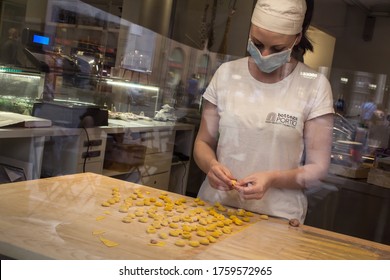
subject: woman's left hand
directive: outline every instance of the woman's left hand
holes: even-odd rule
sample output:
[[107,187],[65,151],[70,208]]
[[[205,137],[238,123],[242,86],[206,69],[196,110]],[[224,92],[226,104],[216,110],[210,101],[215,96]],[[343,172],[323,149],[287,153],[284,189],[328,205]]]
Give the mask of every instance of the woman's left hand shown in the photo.
[[273,176],[271,172],[257,172],[242,179],[237,181],[233,188],[237,190],[242,198],[246,200],[253,199],[261,199],[269,188],[271,187]]

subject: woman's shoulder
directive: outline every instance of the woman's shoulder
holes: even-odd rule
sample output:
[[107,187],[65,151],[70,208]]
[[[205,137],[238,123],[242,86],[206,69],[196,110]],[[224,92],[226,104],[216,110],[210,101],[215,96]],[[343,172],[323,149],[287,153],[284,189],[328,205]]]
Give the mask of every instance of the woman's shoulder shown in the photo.
[[302,79],[320,82],[328,82],[328,80],[324,73],[322,73],[316,70],[304,63],[300,62],[299,61],[296,67],[296,74]]
[[222,63],[219,68],[226,70],[230,69],[234,69],[246,67],[246,68],[248,67],[247,65],[248,57],[242,57],[244,58],[240,58],[233,60]]
[[220,79],[224,80],[233,78],[231,77],[238,74],[236,73],[244,73],[248,66],[247,65],[247,58],[242,58],[234,60],[222,63],[217,69],[215,73],[215,78],[219,80]]

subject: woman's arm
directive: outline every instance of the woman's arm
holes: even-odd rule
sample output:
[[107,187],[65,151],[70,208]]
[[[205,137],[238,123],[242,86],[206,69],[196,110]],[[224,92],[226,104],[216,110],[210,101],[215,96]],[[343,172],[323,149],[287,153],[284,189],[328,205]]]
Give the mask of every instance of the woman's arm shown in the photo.
[[194,159],[201,170],[207,174],[211,186],[217,189],[224,190],[231,190],[231,185],[230,183],[233,178],[231,172],[224,166],[218,162],[216,155],[216,148],[218,139],[219,117],[216,105],[215,105],[204,99],[202,116],[199,130],[194,145]]
[[332,141],[333,133],[333,128],[334,114],[328,114],[313,119],[306,122],[304,133],[306,154],[305,161],[305,165],[302,167],[303,171],[298,173],[297,180],[298,187],[302,187],[306,188],[326,177],[328,173],[331,156]]
[[238,181],[235,188],[243,194],[245,199],[260,199],[268,189],[272,187],[279,188],[307,188],[315,184],[327,175],[330,162],[333,125],[333,114],[329,114],[309,120],[305,123],[304,132],[305,150],[306,154],[305,161],[305,165],[292,170],[280,170],[255,173]]

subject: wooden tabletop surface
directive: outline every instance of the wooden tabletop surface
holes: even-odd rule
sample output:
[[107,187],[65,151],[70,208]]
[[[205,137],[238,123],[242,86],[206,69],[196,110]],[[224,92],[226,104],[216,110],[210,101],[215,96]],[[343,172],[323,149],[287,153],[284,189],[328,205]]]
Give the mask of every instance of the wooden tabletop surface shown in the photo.
[[[273,218],[266,219],[258,214],[251,216],[247,213],[233,209],[228,210],[208,205],[189,197],[167,192],[91,173],[85,173],[0,185],[0,254],[14,259],[81,259],[199,259],[203,260],[214,259],[293,259],[297,260],[302,259],[360,259],[364,260],[377,259],[390,259],[390,246],[303,225],[291,227],[286,220]],[[202,231],[208,236],[213,235],[217,229],[220,236],[208,245],[193,247],[189,245],[190,241],[199,241],[205,238],[198,235]],[[184,239],[183,230],[177,238],[168,234],[175,230],[173,224],[179,227],[176,232],[186,225],[191,225],[191,239]],[[218,221],[231,221],[231,215],[235,215],[244,225],[218,225],[215,230],[208,228],[216,225]],[[120,199],[106,208],[101,204],[120,195]],[[126,197],[132,204],[126,212],[119,211],[124,204]],[[130,224],[122,221],[124,216],[132,216]],[[185,245],[181,248],[174,243],[179,240],[184,241]],[[152,226],[154,221],[160,221],[161,228]],[[167,239],[160,239],[161,232],[169,235]],[[205,219],[207,224],[201,224]],[[163,221],[167,222],[168,226],[164,225]],[[250,221],[245,221],[244,216]]]

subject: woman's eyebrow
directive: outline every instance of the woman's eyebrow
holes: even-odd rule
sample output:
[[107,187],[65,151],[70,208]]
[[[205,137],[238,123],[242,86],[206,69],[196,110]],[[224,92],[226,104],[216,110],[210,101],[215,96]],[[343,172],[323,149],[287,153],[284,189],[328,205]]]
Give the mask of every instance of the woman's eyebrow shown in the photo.
[[[275,45],[269,46],[272,48],[277,48],[284,47],[287,45],[285,44],[277,44],[279,45]],[[260,44],[264,45],[261,41],[254,39],[252,39],[253,43],[256,44]]]
[[[263,44],[264,46],[264,43],[257,39],[253,37],[253,38],[250,39],[254,42],[252,43],[259,44]],[[273,45],[270,47],[283,47],[287,44],[278,44],[277,45]]]

